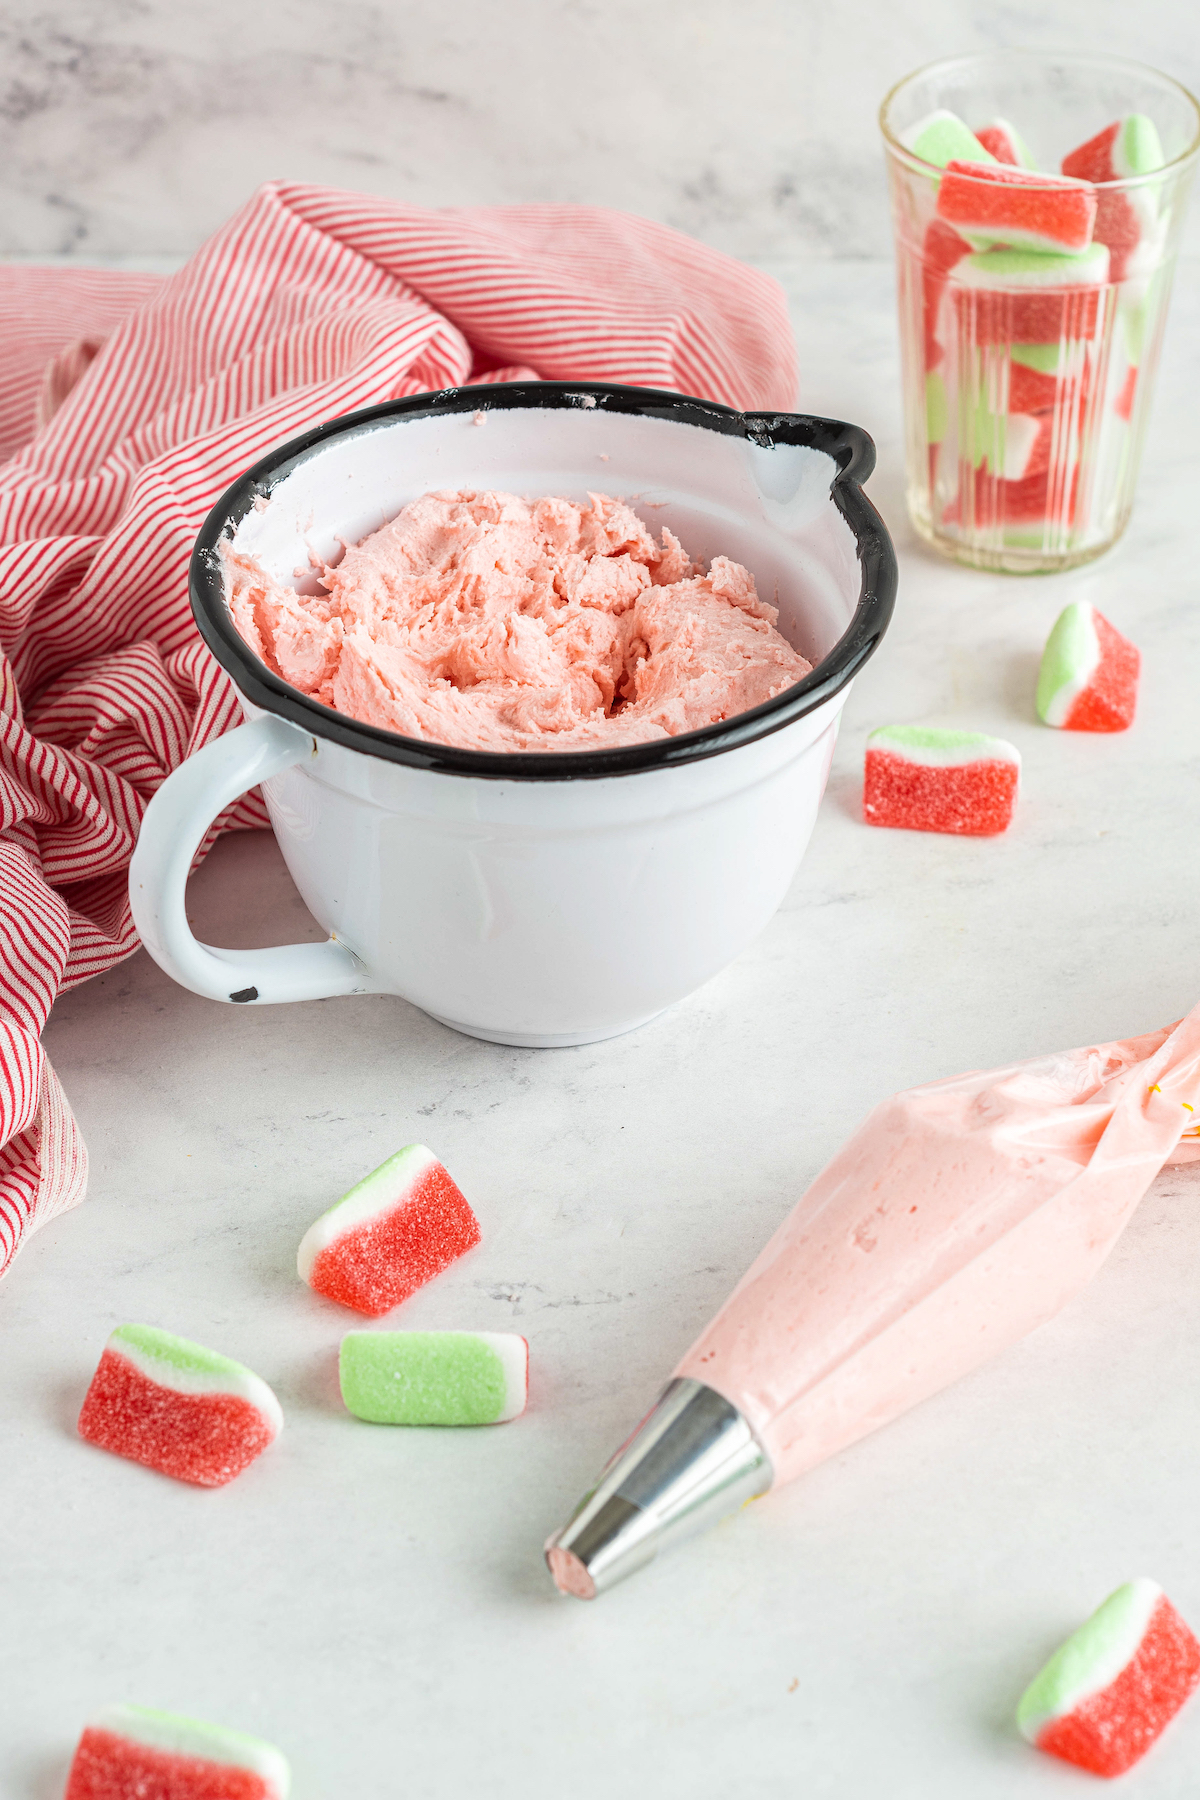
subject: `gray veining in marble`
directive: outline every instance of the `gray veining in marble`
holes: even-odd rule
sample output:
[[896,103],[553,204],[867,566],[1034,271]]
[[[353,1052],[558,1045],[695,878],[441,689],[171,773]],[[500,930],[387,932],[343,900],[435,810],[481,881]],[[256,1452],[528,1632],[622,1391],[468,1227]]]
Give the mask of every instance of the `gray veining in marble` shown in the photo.
[[[804,1795],[806,1800],[1056,1800],[1086,1782],[1023,1746],[1010,1725],[1016,1696],[1055,1643],[1119,1581],[1149,1573],[1200,1624],[1195,1498],[1200,1486],[1200,1166],[1163,1174],[1096,1282],[1057,1320],[990,1367],[588,1608],[550,1591],[538,1550],[793,1200],[878,1097],[917,1080],[1166,1023],[1200,998],[1197,917],[1200,637],[1194,557],[1200,266],[1179,281],[1138,507],[1125,543],[1093,568],[1059,580],[989,578],[934,561],[903,525],[890,267],[799,260],[774,263],[793,297],[809,406],[864,422],[880,443],[873,492],[902,550],[901,601],[888,643],[854,688],[814,843],[780,914],[733,968],[648,1029],[604,1045],[559,1052],[520,1052],[456,1037],[397,1000],[371,998],[250,1012],[212,1005],[175,988],[143,954],[59,1001],[45,1037],[92,1148],[90,1199],[35,1238],[0,1289],[0,1788],[5,1800],[58,1800],[76,1731],[89,1710],[120,1697],[200,1713],[273,1738],[296,1764],[295,1800],[527,1800]],[[335,1345],[350,1319],[295,1281],[294,1247],[310,1220],[368,1166],[415,1137],[439,1150],[480,1212],[485,1242],[395,1317],[400,1325],[520,1329],[532,1343],[532,1406],[512,1425],[477,1432],[393,1431],[350,1421],[335,1397]],[[75,1440],[72,1421],[107,1331],[124,1317],[157,1321],[241,1356],[277,1387],[289,1421],[280,1443],[228,1490],[193,1492]],[[1010,835],[964,841],[867,829],[857,816],[864,734],[877,723],[968,723],[1012,738],[1025,756],[1025,795]],[[1093,598],[1145,651],[1142,709],[1133,731],[1112,740],[1049,732],[1032,715],[1033,668],[1048,625],[1069,597]],[[191,887],[197,930],[231,943],[284,941],[310,927],[267,835],[222,843]],[[1184,1800],[1195,1792],[1200,1706],[1194,1703],[1130,1783],[1139,1800]]]
[[267,0],[252,6],[231,0],[184,8],[165,0],[5,0],[0,6],[0,255],[120,258],[187,254],[264,180],[276,176],[358,188],[428,205],[583,200],[652,215],[739,255],[799,254],[868,257],[885,253],[889,235],[874,114],[886,89],[906,72],[943,54],[1003,45],[1059,46],[1081,41],[1150,62],[1198,86],[1200,46],[1192,0],[1098,1],[874,0],[818,4],[818,0],[653,0],[469,0],[455,8],[426,0],[388,6],[367,0]]

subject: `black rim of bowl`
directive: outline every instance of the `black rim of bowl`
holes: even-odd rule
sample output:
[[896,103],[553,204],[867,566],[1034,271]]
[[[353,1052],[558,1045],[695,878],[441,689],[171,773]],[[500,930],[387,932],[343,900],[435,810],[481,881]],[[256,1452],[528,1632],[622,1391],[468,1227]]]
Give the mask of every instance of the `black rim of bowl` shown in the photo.
[[[611,384],[532,382],[465,387],[412,396],[341,416],[279,446],[232,485],[213,508],[197,538],[190,565],[190,598],[198,629],[210,650],[253,706],[296,723],[317,737],[390,762],[442,773],[507,780],[561,780],[611,777],[697,761],[745,745],[784,727],[824,704],[850,681],[876,649],[891,619],[897,584],[896,558],[887,529],[861,487],[875,465],[875,446],[865,431],[851,424],[807,415],[738,411],[722,405],[666,391]],[[837,466],[830,495],[855,536],[861,575],[860,596],[846,632],[808,676],[758,707],[690,733],[621,747],[568,751],[492,752],[461,748],[413,738],[355,720],[308,697],[273,673],[240,637],[227,608],[218,543],[314,449],[333,438],[376,429],[394,420],[482,410],[500,412],[527,408],[600,410],[658,418],[744,438],[766,449],[778,444],[810,447],[831,455]]]

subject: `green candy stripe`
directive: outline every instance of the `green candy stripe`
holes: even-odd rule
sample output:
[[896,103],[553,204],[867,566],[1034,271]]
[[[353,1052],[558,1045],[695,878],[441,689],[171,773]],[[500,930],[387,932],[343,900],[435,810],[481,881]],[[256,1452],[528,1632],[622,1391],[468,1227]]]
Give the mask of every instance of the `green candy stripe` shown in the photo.
[[1057,342],[1044,344],[1012,345],[1009,350],[1010,359],[1043,374],[1057,375],[1064,348]]
[[249,1372],[242,1364],[198,1344],[153,1327],[135,1324],[125,1324],[115,1329],[109,1340],[117,1345],[126,1344],[148,1357],[181,1371],[227,1377],[238,1385]]
[[912,154],[937,167],[944,169],[951,160],[993,164],[997,159],[987,150],[961,118],[948,111],[938,111],[917,122],[917,126],[904,133],[902,141]]
[[1020,1698],[1016,1720],[1023,1735],[1033,1743],[1046,1723],[1064,1716],[1088,1697],[1110,1685],[1135,1656],[1162,1592],[1155,1583],[1141,1578],[1119,1587],[1049,1660]]
[[476,1334],[463,1332],[350,1332],[343,1338],[339,1358],[341,1394],[348,1410],[363,1421],[389,1424],[468,1426],[495,1423],[504,1409],[507,1387],[505,1367],[499,1354]]
[[1062,289],[1102,284],[1107,277],[1110,251],[1103,243],[1094,243],[1076,254],[1020,249],[993,248],[964,257],[954,267],[950,278],[956,286],[988,290],[1009,288]]
[[1152,173],[1163,167],[1165,159],[1158,132],[1152,120],[1144,115],[1130,114],[1124,120],[1119,140],[1121,172],[1133,176]]
[[394,1192],[401,1189],[419,1174],[432,1157],[432,1153],[423,1145],[416,1144],[403,1147],[351,1188],[329,1211],[334,1215],[344,1208],[352,1212],[356,1205],[376,1202],[381,1206],[389,1203]]
[[1061,724],[1051,716],[1056,699],[1069,687],[1082,685],[1095,656],[1096,637],[1090,604],[1083,602],[1068,604],[1055,622],[1045,646],[1039,670],[1036,694],[1036,709],[1043,722]]
[[986,734],[927,727],[884,727],[873,731],[868,738],[868,747],[900,751],[933,752],[947,755],[961,753],[974,759],[997,758],[1008,761],[1014,758],[1012,747],[1005,742]]

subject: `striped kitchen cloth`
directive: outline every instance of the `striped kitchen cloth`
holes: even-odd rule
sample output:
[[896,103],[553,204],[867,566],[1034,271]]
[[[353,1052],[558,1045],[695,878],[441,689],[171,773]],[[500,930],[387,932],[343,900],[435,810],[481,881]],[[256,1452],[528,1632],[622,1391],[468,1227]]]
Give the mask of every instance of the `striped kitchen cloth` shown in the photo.
[[[191,544],[208,509],[245,468],[293,434],[360,407],[468,381],[590,378],[674,389],[746,408],[784,409],[793,405],[797,375],[783,294],[772,280],[661,225],[586,206],[431,210],[300,184],[270,183],[172,277],[58,268],[0,267],[0,1273],[34,1228],[83,1198],[87,1166],[83,1140],[38,1038],[55,996],[137,949],[126,893],[126,870],[144,809],[159,783],[189,754],[241,721],[236,695],[196,634],[186,596]],[[251,794],[221,815],[200,854],[221,830],[266,826],[261,799]]]

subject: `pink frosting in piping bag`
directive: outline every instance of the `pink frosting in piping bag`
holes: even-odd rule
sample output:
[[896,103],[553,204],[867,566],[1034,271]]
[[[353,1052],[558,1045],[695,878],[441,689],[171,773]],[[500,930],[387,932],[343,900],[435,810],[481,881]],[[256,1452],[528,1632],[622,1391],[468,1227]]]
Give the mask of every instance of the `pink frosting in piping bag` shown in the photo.
[[914,1088],[883,1102],[815,1180],[675,1372],[710,1385],[743,1412],[771,1458],[777,1484],[788,1481],[957,1379],[1053,1316],[1094,1275],[1164,1162],[1190,1159],[1200,1113],[1200,1011],[1199,1006],[1178,1025],[1138,1038],[1066,1052]]

